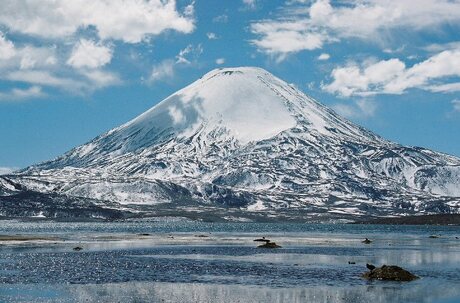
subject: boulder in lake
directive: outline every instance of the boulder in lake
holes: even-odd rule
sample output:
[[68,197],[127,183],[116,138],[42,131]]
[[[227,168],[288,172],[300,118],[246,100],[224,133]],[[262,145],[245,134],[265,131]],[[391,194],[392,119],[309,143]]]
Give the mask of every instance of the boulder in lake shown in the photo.
[[268,242],[262,245],[259,245],[258,248],[280,248],[282,247],[278,245],[274,242]]
[[419,278],[415,275],[404,269],[398,266],[390,265],[392,266],[383,265],[382,267],[374,269],[364,273],[362,277],[366,279],[373,280],[400,281],[412,281]]

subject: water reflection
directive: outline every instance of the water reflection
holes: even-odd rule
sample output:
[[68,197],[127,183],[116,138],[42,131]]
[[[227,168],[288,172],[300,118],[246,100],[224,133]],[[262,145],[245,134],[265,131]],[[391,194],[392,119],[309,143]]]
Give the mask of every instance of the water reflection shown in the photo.
[[[184,303],[193,302],[207,303],[232,302],[248,303],[267,302],[294,302],[340,303],[369,302],[377,303],[390,302],[396,303],[401,302],[441,302],[460,299],[460,291],[453,285],[446,285],[435,288],[427,287],[427,282],[422,281],[410,284],[401,284],[391,283],[342,288],[336,287],[276,288],[233,285],[225,285],[190,283],[143,283],[139,282],[97,285],[76,285],[55,287],[47,286],[17,286],[17,290],[23,294],[19,297],[9,297],[10,302],[127,302],[180,302]],[[8,298],[8,294],[12,294],[12,285],[9,290],[0,286],[0,297]]]

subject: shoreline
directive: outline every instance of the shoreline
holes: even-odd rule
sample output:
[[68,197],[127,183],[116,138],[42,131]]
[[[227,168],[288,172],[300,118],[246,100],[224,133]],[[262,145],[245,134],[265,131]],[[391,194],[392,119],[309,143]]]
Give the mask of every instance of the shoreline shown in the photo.
[[166,220],[180,220],[193,222],[216,223],[228,223],[232,224],[239,223],[271,223],[317,224],[358,224],[381,225],[460,225],[460,214],[433,214],[423,215],[414,215],[394,217],[374,217],[358,218],[349,216],[341,218],[340,217],[315,219],[307,218],[303,220],[299,218],[284,221],[279,219],[267,220],[256,218],[259,220],[248,221],[216,220],[213,216],[207,220],[203,218],[197,218],[182,216],[155,216],[137,217],[120,219],[82,218],[54,218],[32,217],[6,217],[0,216],[0,222],[3,221],[36,222],[82,223],[108,223],[145,221],[158,222],[162,222]]
[[393,217],[377,218],[355,222],[350,224],[355,224],[392,225],[442,225],[446,226],[451,225],[460,225],[460,214],[435,214],[431,215],[421,215],[398,217]]

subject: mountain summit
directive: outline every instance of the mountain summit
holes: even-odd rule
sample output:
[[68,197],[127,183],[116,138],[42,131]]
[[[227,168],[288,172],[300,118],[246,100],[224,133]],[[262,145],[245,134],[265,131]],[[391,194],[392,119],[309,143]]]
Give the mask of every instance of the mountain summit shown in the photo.
[[10,201],[19,195],[37,195],[46,200],[40,214],[47,216],[60,216],[48,207],[66,199],[74,201],[72,205],[97,205],[99,216],[107,209],[141,215],[164,215],[235,220],[262,219],[298,220],[364,216],[401,215],[419,213],[458,213],[460,209],[460,159],[418,147],[407,147],[388,141],[341,117],[334,112],[263,69],[250,67],[215,69],[195,82],[170,96],[140,116],[51,161],[32,166],[14,175],[0,177],[0,201]]

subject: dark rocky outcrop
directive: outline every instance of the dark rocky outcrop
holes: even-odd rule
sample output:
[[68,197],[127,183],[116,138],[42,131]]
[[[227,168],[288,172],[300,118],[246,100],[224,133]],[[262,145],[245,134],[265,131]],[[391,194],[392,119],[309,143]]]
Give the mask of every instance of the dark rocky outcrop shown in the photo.
[[275,242],[268,242],[262,245],[259,245],[258,248],[281,248],[281,246],[276,244]]
[[392,266],[383,265],[382,267],[373,269],[373,270],[363,273],[362,277],[366,279],[373,280],[398,281],[412,281],[418,279],[419,277],[402,268],[398,266],[390,265]]

